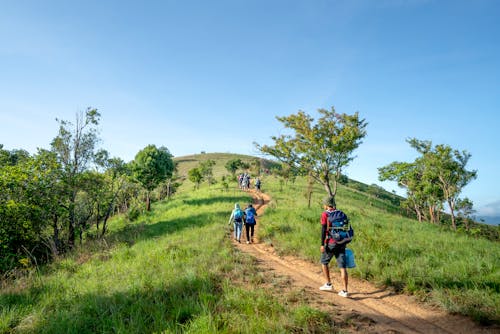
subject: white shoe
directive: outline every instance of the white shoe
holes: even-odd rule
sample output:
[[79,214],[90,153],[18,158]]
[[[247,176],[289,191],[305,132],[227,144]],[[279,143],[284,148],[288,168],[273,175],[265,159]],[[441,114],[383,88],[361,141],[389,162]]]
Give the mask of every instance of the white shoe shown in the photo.
[[348,292],[344,290],[342,290],[337,294],[340,296],[345,298],[348,297]]
[[319,290],[326,291],[332,291],[333,289],[333,287],[331,283],[326,283],[318,289],[321,289]]
[[246,244],[250,244],[250,242],[248,241],[246,241]]

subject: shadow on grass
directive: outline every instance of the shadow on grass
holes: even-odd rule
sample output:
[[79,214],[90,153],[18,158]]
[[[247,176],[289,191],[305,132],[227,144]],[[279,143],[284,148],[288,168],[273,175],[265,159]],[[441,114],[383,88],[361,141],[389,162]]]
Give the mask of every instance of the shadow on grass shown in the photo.
[[220,279],[211,276],[202,278],[183,278],[173,282],[164,288],[145,285],[140,287],[138,291],[130,291],[118,292],[108,295],[102,295],[93,293],[87,294],[63,301],[49,308],[53,311],[44,315],[44,320],[36,324],[32,331],[38,333],[114,333],[118,332],[137,333],[149,333],[167,330],[174,332],[180,332],[189,321],[201,316],[206,316],[208,311],[212,314],[222,295],[222,289],[219,285]]
[[246,195],[242,194],[239,196],[215,196],[208,198],[193,199],[189,199],[183,200],[184,203],[191,206],[197,206],[212,205],[218,203],[223,203],[232,202],[233,206],[228,208],[229,214],[234,207],[234,202],[235,203],[239,203],[243,208],[246,204],[251,203],[251,199],[249,200],[250,193]]
[[187,229],[206,226],[215,222],[220,219],[221,223],[226,222],[231,211],[218,211],[209,213],[190,215],[192,216],[181,218],[174,218],[166,220],[162,220],[152,224],[141,223],[133,224],[127,226],[121,230],[111,234],[106,238],[111,244],[116,243],[124,242],[130,245],[137,242],[169,234],[177,233]]

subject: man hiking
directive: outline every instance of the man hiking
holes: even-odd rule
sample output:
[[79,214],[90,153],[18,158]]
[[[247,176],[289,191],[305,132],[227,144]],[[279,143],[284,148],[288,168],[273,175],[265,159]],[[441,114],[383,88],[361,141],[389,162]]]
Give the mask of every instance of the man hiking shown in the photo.
[[351,241],[353,236],[353,232],[347,217],[341,210],[337,210],[334,197],[328,197],[324,203],[324,210],[321,215],[321,257],[320,261],[322,265],[322,269],[326,283],[318,289],[325,291],[332,291],[333,289],[328,265],[334,256],[337,264],[340,269],[343,288],[337,295],[348,298],[348,282],[347,263],[345,251],[347,243]]

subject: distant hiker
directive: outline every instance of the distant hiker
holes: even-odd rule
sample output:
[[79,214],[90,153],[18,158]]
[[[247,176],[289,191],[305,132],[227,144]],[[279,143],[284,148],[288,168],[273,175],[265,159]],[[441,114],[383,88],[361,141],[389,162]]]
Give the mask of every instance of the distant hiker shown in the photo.
[[238,177],[238,184],[240,189],[242,189],[243,175],[244,174],[239,174]]
[[322,270],[326,279],[326,283],[318,289],[325,291],[332,291],[333,289],[328,265],[333,257],[336,259],[337,265],[340,269],[343,286],[343,288],[337,295],[348,298],[348,279],[346,255],[345,252],[347,243],[351,241],[353,237],[353,231],[350,226],[348,218],[341,210],[337,210],[334,197],[328,197],[324,203],[324,210],[321,216],[321,258]]
[[234,230],[234,238],[239,242],[240,242],[244,220],[244,213],[241,209],[239,204],[237,203],[236,203],[234,208],[229,219],[229,223],[227,224],[231,225],[231,222],[233,222]]
[[245,210],[245,225],[247,244],[252,243],[253,243],[254,230],[256,223],[256,218],[257,214],[255,209],[250,202]]
[[245,190],[249,189],[250,176],[246,173],[244,173],[242,177],[241,186],[242,189]]
[[255,184],[256,190],[260,192],[261,182],[260,178],[258,176],[255,181]]

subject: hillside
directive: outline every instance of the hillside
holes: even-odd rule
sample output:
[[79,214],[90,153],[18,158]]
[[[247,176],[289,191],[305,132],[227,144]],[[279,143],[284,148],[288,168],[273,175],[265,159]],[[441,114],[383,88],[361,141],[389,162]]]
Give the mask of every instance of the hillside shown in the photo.
[[[396,203],[398,199],[391,194],[353,180],[338,186],[337,203],[350,217],[357,226],[356,242],[352,246],[358,254],[359,267],[352,271],[353,276],[369,280],[378,285],[389,287],[401,293],[413,295],[429,304],[470,316],[484,323],[498,323],[500,318],[500,249],[498,241],[494,242],[478,237],[477,230],[473,233],[453,232],[446,226],[433,225],[426,222],[421,223],[405,215]],[[311,262],[317,262],[317,247],[304,245],[316,245],[318,213],[322,199],[325,195],[323,188],[315,185],[313,196],[312,207],[308,208],[304,192],[306,188],[305,180],[298,178],[296,182],[287,185],[272,177],[263,177],[263,190],[272,197],[270,207],[266,210],[265,225],[259,232],[262,241],[273,245],[279,254],[297,256]],[[287,226],[283,227],[283,221],[287,221]]]
[[[300,177],[293,183],[282,182],[270,174],[262,178],[264,194],[240,191],[234,182],[227,190],[218,183],[195,190],[188,180],[170,200],[153,203],[153,210],[130,220],[125,216],[116,216],[109,223],[109,234],[102,240],[89,239],[75,252],[35,271],[12,272],[1,281],[0,304],[0,333],[359,333],[497,333],[500,329],[500,250],[497,243],[454,233],[448,230],[401,216],[392,202],[343,185],[339,187],[337,203],[350,217],[356,232],[355,241],[349,246],[355,251],[357,267],[350,270],[350,299],[317,290],[324,281],[318,263],[318,222],[324,190],[315,186],[310,208],[305,195],[306,181]],[[259,212],[255,244],[235,244],[228,226],[229,215],[235,203],[245,204],[253,200]],[[184,163],[196,164],[196,156],[180,157],[179,170],[186,170]],[[338,271],[331,269],[334,288],[339,288]],[[235,155],[221,155],[216,165],[221,166]],[[202,155],[214,159],[214,154]]]
[[[247,155],[228,153],[203,153],[185,156],[174,157],[174,161],[177,163],[178,173],[181,177],[186,178],[189,170],[197,167],[199,163],[208,160],[212,160],[216,162],[213,168],[213,176],[217,179],[223,176],[227,176],[230,174],[224,166],[229,160],[240,159],[244,162],[249,163],[256,160],[260,161],[262,168],[270,170],[274,166],[279,165],[271,160]],[[364,197],[369,197],[373,205],[377,205],[393,211],[400,211],[398,207],[399,202],[404,198],[385,190],[380,187],[372,185],[367,185],[357,181],[344,177],[342,183],[354,193],[358,192]]]
[[241,159],[241,161],[249,164],[253,161],[258,160],[264,168],[271,168],[274,163],[269,160],[252,156],[239,154],[227,153],[201,153],[192,155],[178,157],[174,157],[174,160],[177,164],[179,175],[186,177],[189,170],[196,167],[201,162],[209,160],[215,161],[215,165],[213,168],[213,174],[215,178],[219,178],[224,175],[229,175],[229,173],[225,167],[225,164],[230,160]]

